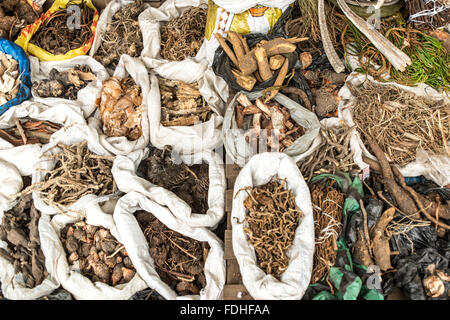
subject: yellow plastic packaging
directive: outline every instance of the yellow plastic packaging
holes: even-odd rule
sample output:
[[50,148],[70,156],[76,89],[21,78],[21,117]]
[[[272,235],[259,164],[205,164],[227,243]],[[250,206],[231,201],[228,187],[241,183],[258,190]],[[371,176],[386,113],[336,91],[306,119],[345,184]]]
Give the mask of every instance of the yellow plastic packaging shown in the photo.
[[[91,1],[92,0],[56,0],[53,5],[32,24],[25,27],[21,32],[15,43],[23,48],[26,53],[35,56],[42,61],[58,61],[70,59],[80,55],[84,55],[87,54],[91,47],[93,42],[99,17],[99,13]],[[47,20],[55,12],[66,8],[69,3],[72,4],[79,4],[83,2],[90,8],[94,9],[94,14],[93,21],[90,28],[92,32],[92,35],[88,42],[79,48],[71,50],[62,55],[55,55],[29,42],[32,37],[39,28],[43,22]],[[31,0],[27,2],[32,2]]]

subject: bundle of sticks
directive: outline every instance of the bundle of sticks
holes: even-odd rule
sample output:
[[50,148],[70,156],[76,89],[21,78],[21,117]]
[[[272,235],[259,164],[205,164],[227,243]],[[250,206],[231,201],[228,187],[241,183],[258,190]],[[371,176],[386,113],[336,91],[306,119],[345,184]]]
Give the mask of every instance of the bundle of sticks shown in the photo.
[[237,128],[246,130],[245,137],[247,142],[260,147],[255,141],[258,137],[266,135],[267,143],[267,147],[272,151],[282,151],[293,144],[296,139],[305,134],[305,129],[292,119],[288,110],[276,102],[264,103],[262,99],[258,97],[253,104],[246,95],[242,93],[237,97],[238,104],[235,109],[235,117]]
[[[297,47],[296,44],[309,38],[292,38],[286,39],[281,37],[270,40],[263,40],[250,49],[245,38],[241,35],[232,31],[228,31],[226,39],[216,32],[215,37],[233,64],[232,72],[235,77],[238,84],[247,91],[251,91],[257,82],[261,83],[274,77],[274,72],[279,71],[274,84],[274,88],[265,100],[266,103],[271,100],[279,91],[288,73],[289,61],[283,54],[291,53],[295,51]],[[231,49],[226,40],[230,42],[233,48]]]
[[49,121],[39,121],[24,119],[23,123],[18,119],[16,119],[15,126],[8,129],[0,129],[0,138],[4,139],[15,146],[20,146],[20,145],[41,143],[42,144],[46,144],[49,142],[51,135],[60,129],[62,127],[60,125],[53,123]]

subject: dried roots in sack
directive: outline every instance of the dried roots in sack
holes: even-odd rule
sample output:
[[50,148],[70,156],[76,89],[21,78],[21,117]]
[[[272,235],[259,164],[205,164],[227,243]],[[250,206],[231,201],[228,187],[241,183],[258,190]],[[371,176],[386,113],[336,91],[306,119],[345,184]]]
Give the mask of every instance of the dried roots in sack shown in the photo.
[[101,36],[100,46],[93,57],[108,69],[115,69],[119,61],[122,54],[126,54],[132,57],[136,57],[140,56],[143,46],[142,32],[139,26],[138,19],[139,14],[146,10],[142,0],[137,0],[118,10],[113,16],[111,21],[107,24],[105,32]]
[[88,7],[85,1],[81,4],[69,1],[66,5],[71,6],[73,5],[79,8],[81,23],[79,28],[70,26],[68,22],[72,14],[64,8],[53,13],[43,22],[32,36],[29,42],[41,48],[54,55],[63,55],[72,50],[77,49],[88,43],[92,36],[91,26],[93,22],[94,14],[94,10]]
[[357,174],[360,170],[353,160],[354,150],[350,150],[350,139],[352,135],[354,127],[348,127],[344,122],[340,127],[327,128],[321,126],[320,131],[320,135],[322,139],[320,144],[311,155],[297,163],[302,174],[308,182],[315,174],[324,173],[330,173],[334,174],[339,171],[345,172],[349,172],[353,175]]
[[26,195],[20,198],[16,206],[10,210],[5,212],[0,227],[0,240],[6,242],[7,246],[4,248],[0,248],[0,257],[4,258],[14,266],[14,271],[16,275],[22,273],[24,283],[27,288],[33,288],[41,284],[48,275],[45,265],[45,258],[40,246],[41,245],[38,227],[38,223],[41,213],[34,207],[31,195]]
[[0,4],[0,37],[6,39],[10,41],[14,41],[17,37],[23,28],[28,25],[33,23],[39,16],[42,10],[36,11],[30,6],[26,0],[3,0]]
[[85,195],[92,194],[99,196],[112,194],[118,191],[117,186],[113,177],[111,170],[114,158],[113,156],[103,156],[95,154],[88,149],[87,144],[87,140],[79,143],[68,146],[63,144],[58,144],[57,147],[61,148],[61,151],[47,157],[56,161],[55,167],[46,174],[43,181],[35,183],[24,190],[18,195],[29,194],[32,192],[37,192],[39,198],[46,204],[54,207],[61,213],[67,214],[71,211],[67,208]]
[[61,126],[52,122],[43,120],[40,121],[32,120],[28,118],[24,118],[20,119],[16,119],[16,126],[6,129],[0,129],[0,137],[15,146],[19,146],[29,144],[38,144],[36,143],[44,144],[48,143],[52,134],[59,130]]
[[96,77],[92,72],[88,65],[77,65],[77,66],[61,72],[54,68],[50,71],[48,79],[37,81],[33,83],[32,89],[36,95],[43,98],[52,97],[60,97],[72,100],[76,100],[77,98],[78,91],[86,87],[90,81],[95,81]]
[[295,202],[295,196],[289,188],[286,179],[276,179],[278,180],[256,187],[247,187],[238,191],[237,196],[239,192],[245,191],[248,195],[243,204],[248,211],[243,221],[238,221],[238,223],[245,223],[244,232],[255,251],[258,265],[265,273],[280,279],[282,273],[287,269],[290,259],[286,253],[293,243],[296,230],[303,216],[303,212],[298,208]]
[[189,126],[208,121],[211,117],[213,113],[212,109],[207,104],[205,100],[201,95],[199,90],[198,83],[189,84],[181,81],[169,80],[160,77],[159,81],[161,97],[161,124],[164,126]]
[[368,81],[363,86],[355,87],[351,84],[347,84],[355,100],[353,111],[353,118],[359,131],[362,135],[362,142],[367,143],[366,134],[372,136],[378,143],[388,159],[398,165],[403,166],[415,160],[417,150],[422,149],[435,154],[446,154],[450,156],[450,152],[448,148],[448,139],[450,135],[450,103],[445,103],[445,101],[422,97],[393,86],[381,86]]
[[60,231],[61,242],[66,253],[70,269],[80,273],[94,282],[99,281],[111,286],[114,286],[127,283],[135,276],[136,271],[132,263],[124,246],[115,239],[108,229],[88,224],[83,221],[67,225]]
[[184,12],[180,17],[176,18],[161,26],[161,56],[165,59],[175,61],[181,61],[188,57],[194,57],[197,53],[203,42],[206,23],[207,8],[193,7]]
[[138,173],[150,182],[173,192],[181,199],[187,203],[191,207],[193,212],[206,215],[208,208],[209,172],[209,165],[205,163],[191,165],[189,166],[183,163],[178,163],[171,157],[172,149],[166,146],[161,150],[150,146],[149,157],[142,161],[138,169]]
[[173,289],[181,296],[186,295],[198,295],[202,289],[206,286],[206,278],[204,272],[204,267],[210,248],[207,242],[198,241],[170,229],[149,212],[141,211],[135,213],[136,218],[148,241],[149,247],[149,252],[155,264],[156,270],[162,281],[169,285]]
[[2,105],[13,99],[19,91],[21,82],[18,62],[9,55],[2,52],[0,52],[0,105]]
[[345,198],[345,194],[339,191],[337,186],[330,184],[326,185],[318,184],[314,184],[311,189],[311,199],[312,203],[314,220],[315,246],[313,269],[311,277],[311,283],[313,284],[317,282],[323,277],[330,267],[334,265],[337,254],[337,241],[342,231],[343,206]]
[[[257,146],[257,152],[272,151],[282,151],[290,146],[300,137],[306,133],[305,128],[292,119],[288,109],[275,102],[264,103],[262,99],[258,98],[252,103],[245,94],[241,93],[237,99],[238,103],[235,108],[235,119],[237,128],[245,130],[245,140],[252,146]],[[262,136],[265,144],[266,143],[267,150],[261,150],[264,146],[257,142]]]
[[101,121],[103,125],[103,130],[106,135],[110,137],[117,137],[124,136],[133,141],[138,139],[142,134],[141,120],[144,109],[142,102],[143,99],[141,89],[130,76],[122,79],[115,76],[103,81],[100,98],[97,99],[96,106],[99,108]]

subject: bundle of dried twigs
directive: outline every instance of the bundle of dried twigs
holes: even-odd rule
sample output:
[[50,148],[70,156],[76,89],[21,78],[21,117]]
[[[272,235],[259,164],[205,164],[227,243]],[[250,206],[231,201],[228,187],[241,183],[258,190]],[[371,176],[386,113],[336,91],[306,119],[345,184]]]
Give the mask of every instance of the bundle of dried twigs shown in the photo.
[[[448,124],[450,120],[450,104],[443,101],[421,97],[393,86],[383,86],[367,81],[364,86],[357,88],[350,84],[349,88],[356,100],[353,111],[353,118],[360,132],[367,133],[375,139],[391,161],[401,166],[415,160],[417,148],[438,154],[447,153],[450,157],[450,151],[448,147],[448,137],[450,137],[450,128]],[[366,135],[362,135],[363,142],[367,144]]]
[[242,223],[246,222],[248,226],[244,228],[244,232],[247,236],[250,243],[254,247],[259,267],[267,273],[277,278],[287,269],[290,258],[285,254],[293,243],[296,230],[301,218],[303,217],[303,213],[297,206],[295,202],[295,196],[289,188],[286,179],[279,179],[261,186],[242,188],[238,193],[244,190],[250,195],[245,199],[243,204],[248,211],[244,221],[237,223]]
[[330,267],[334,265],[337,252],[337,241],[342,231],[342,214],[345,195],[331,184],[326,186],[321,184],[315,184],[311,189],[311,199],[313,207],[315,242],[315,247],[313,269],[311,279],[311,283],[315,283],[319,281]]
[[117,187],[111,172],[114,157],[97,155],[91,152],[87,147],[87,140],[76,144],[68,146],[63,144],[56,145],[63,150],[49,157],[57,161],[53,170],[49,170],[42,181],[34,184],[28,187],[16,196],[22,196],[37,191],[40,199],[48,205],[54,206],[60,213],[69,213],[68,207],[85,195],[90,194],[94,194],[99,196],[111,194],[117,192]]
[[59,130],[62,127],[49,121],[38,121],[23,119],[25,121],[22,122],[18,119],[16,119],[16,126],[8,129],[0,129],[0,138],[5,140],[16,146],[39,143],[44,144],[48,143],[50,138],[52,134]]
[[81,4],[76,4],[72,2],[67,3],[67,6],[74,5],[78,6],[80,8],[81,16],[81,24],[79,29],[77,28],[70,29],[68,25],[68,21],[71,16],[71,13],[64,9],[57,11],[44,21],[30,40],[31,43],[55,55],[60,55],[72,50],[79,48],[86,44],[92,36],[91,26],[93,21],[94,14],[94,10],[88,7],[84,0]]
[[186,11],[178,18],[176,18],[161,27],[161,51],[160,53],[163,58],[169,60],[181,61],[188,57],[192,57],[196,55],[203,42],[206,23],[207,8],[193,7]]
[[323,173],[336,173],[337,171],[350,172],[353,174],[359,173],[360,169],[353,161],[354,150],[350,150],[350,140],[354,127],[348,127],[344,122],[341,127],[327,128],[321,127],[320,132],[322,139],[321,143],[309,157],[297,163],[304,178],[308,181],[311,179],[314,174]]

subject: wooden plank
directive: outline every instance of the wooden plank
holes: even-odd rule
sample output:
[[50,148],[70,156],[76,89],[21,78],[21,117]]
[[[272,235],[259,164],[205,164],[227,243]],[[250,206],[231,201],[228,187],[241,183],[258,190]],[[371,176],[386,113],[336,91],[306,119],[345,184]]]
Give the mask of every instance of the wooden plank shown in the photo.
[[233,193],[233,189],[228,189],[227,191],[226,189],[225,200],[225,211],[227,212],[231,212],[232,210]]
[[232,189],[233,188],[237,177],[230,177],[226,179],[227,181],[227,188],[230,189],[230,188]]
[[231,211],[226,213],[227,215],[227,229],[230,230],[232,229],[231,222]]
[[226,284],[242,284],[242,277],[240,273],[239,265],[236,259],[229,259],[231,260],[226,260],[227,269],[226,278]]
[[253,300],[253,298],[252,298],[243,284],[239,284],[235,285],[225,285],[224,288],[224,297],[223,295],[224,300]]
[[225,242],[224,248],[225,246],[224,253],[224,259],[226,260],[231,259],[235,259],[235,258],[232,245],[232,230],[225,230],[225,239],[224,244]]
[[227,163],[225,169],[226,167],[226,177],[237,177],[241,169],[242,168],[235,164],[233,164]]

